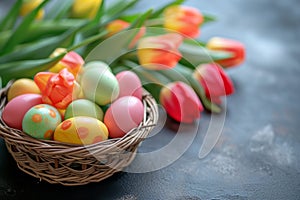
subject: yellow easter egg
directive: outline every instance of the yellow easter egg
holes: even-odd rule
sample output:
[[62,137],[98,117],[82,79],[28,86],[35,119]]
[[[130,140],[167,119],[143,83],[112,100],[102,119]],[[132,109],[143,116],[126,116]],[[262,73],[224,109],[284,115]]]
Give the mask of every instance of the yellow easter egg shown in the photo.
[[9,101],[17,96],[24,94],[40,94],[40,91],[38,87],[34,81],[30,79],[26,78],[21,78],[23,79],[19,79],[13,83],[8,91],[7,97],[8,101]]
[[59,125],[57,127],[54,133],[54,140],[57,141],[65,143],[75,144],[82,145],[87,145],[97,143],[108,139],[108,130],[104,123],[95,118],[83,116],[80,116],[76,117],[70,118],[64,121]]

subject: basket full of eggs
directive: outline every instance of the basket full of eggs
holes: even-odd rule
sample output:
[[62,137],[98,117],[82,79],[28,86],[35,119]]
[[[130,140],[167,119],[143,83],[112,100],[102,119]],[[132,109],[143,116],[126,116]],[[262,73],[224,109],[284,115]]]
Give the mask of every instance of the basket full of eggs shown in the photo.
[[98,182],[127,167],[134,159],[139,145],[147,136],[154,127],[158,119],[158,108],[155,100],[147,91],[142,88],[139,78],[132,71],[123,71],[114,75],[106,64],[100,61],[93,61],[86,64],[78,70],[62,68],[56,71],[38,72],[32,79],[22,78],[9,82],[6,87],[0,90],[0,136],[4,139],[8,150],[21,170],[30,175],[50,183],[56,183],[64,185],[82,185],[92,182]]

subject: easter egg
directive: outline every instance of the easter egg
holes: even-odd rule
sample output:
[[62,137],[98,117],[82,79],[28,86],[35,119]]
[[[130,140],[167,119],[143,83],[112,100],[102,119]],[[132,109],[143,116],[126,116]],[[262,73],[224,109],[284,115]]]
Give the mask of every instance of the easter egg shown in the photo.
[[15,81],[11,86],[8,91],[7,97],[8,101],[9,101],[15,97],[24,94],[32,93],[35,94],[40,94],[40,91],[38,87],[34,81],[30,79],[26,78],[22,78]]
[[33,107],[27,111],[23,119],[22,124],[23,131],[29,135],[35,138],[40,139],[52,139],[54,131],[56,128],[61,122],[61,118],[60,114],[56,108],[47,104],[40,104]]
[[58,126],[57,127],[54,133],[54,140],[56,141],[73,144],[85,145],[97,143],[104,140],[108,139],[108,130],[104,123],[103,123],[95,118],[83,116],[80,116],[76,117],[70,118],[64,121]]
[[85,64],[81,69],[76,78],[76,80],[80,82],[82,77],[83,73],[90,69],[98,68],[96,69],[100,70],[104,70],[102,71],[109,70],[111,73],[111,68],[105,63],[101,61],[91,61]]
[[67,108],[65,112],[65,119],[71,118],[77,116],[87,116],[96,118],[101,121],[103,120],[103,112],[101,108],[96,104],[88,100],[84,99],[79,99],[70,103]]
[[103,70],[107,70],[111,71],[111,68],[105,63],[101,61],[91,61],[87,63],[84,66],[84,71],[88,71],[86,70],[97,68]]
[[144,114],[144,107],[142,103],[138,98],[131,96],[126,96],[120,98],[113,102],[106,112],[104,118],[104,122],[107,127],[109,131],[109,136],[112,138],[117,138],[122,137],[128,132],[132,129],[136,127],[142,122]]
[[141,82],[139,78],[134,72],[128,71],[123,71],[115,75],[117,79],[119,84],[120,90],[118,98],[125,96],[134,96],[141,100],[142,98],[142,87]]
[[34,106],[40,104],[42,104],[42,96],[39,94],[24,94],[14,98],[10,101],[7,104],[4,109],[2,113],[2,118],[3,120],[9,127],[17,129],[22,130],[22,124],[23,118],[27,111]]
[[113,73],[109,70],[103,70],[102,68],[92,67],[92,68],[87,70],[83,72],[81,79],[81,86],[85,97],[93,102],[95,102],[99,105],[105,105],[113,101],[118,97],[119,93],[119,85],[117,80]]

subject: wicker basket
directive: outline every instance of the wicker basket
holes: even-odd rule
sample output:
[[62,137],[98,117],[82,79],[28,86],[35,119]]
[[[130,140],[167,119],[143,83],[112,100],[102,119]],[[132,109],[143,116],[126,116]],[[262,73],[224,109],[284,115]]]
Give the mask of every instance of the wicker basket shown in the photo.
[[[0,117],[0,135],[5,141],[8,150],[17,163],[19,169],[32,176],[51,183],[57,183],[70,186],[75,185],[83,185],[92,182],[98,182],[111,176],[116,172],[120,171],[131,163],[135,157],[137,149],[142,140],[146,138],[157,122],[158,118],[158,110],[156,102],[149,93],[144,92],[143,101],[145,109],[143,122],[136,128],[127,133],[124,137],[117,139],[110,139],[96,144],[84,146],[72,145],[65,144],[54,141],[40,140],[34,139],[21,131],[8,127]],[[2,110],[7,102],[6,98],[6,94],[11,82],[7,87],[0,90],[0,115],[2,115]]]

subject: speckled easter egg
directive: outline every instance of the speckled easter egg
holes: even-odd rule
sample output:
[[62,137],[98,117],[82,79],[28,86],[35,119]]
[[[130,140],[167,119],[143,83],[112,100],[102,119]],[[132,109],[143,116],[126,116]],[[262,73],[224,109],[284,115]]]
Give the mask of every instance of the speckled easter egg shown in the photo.
[[75,144],[82,145],[87,145],[97,143],[108,139],[108,130],[104,123],[103,123],[95,118],[83,116],[80,116],[76,117],[70,118],[62,122],[56,129],[54,133],[54,140],[57,141],[65,143]]
[[143,104],[138,98],[131,96],[126,96],[120,98],[113,102],[106,112],[104,118],[104,122],[107,127],[109,131],[109,136],[112,138],[119,138],[124,136],[127,132],[136,127],[142,122],[144,115],[144,108]]
[[40,104],[35,106],[28,110],[23,119],[22,126],[24,132],[33,137],[39,139],[52,139],[54,131],[56,128],[61,122],[61,118],[60,114],[56,108],[52,106],[45,104]]
[[142,98],[142,87],[141,82],[139,78],[134,72],[128,71],[123,71],[115,75],[117,79],[119,84],[120,90],[118,98],[125,96],[134,96],[141,100]]
[[71,118],[77,116],[86,116],[93,117],[100,120],[101,122],[103,119],[103,114],[104,116],[102,109],[96,104],[86,99],[79,99],[70,103],[67,108],[65,112],[65,119]]
[[93,66],[95,67],[91,67],[87,70],[84,70],[84,71],[80,80],[83,93],[85,97],[93,102],[96,102],[97,104],[102,106],[112,102],[113,101],[118,97],[119,93],[119,85],[117,80],[113,73],[110,70],[101,68],[102,67],[97,67]]

